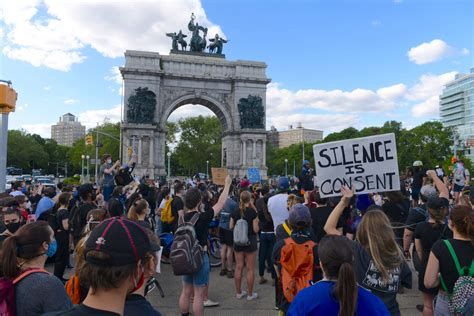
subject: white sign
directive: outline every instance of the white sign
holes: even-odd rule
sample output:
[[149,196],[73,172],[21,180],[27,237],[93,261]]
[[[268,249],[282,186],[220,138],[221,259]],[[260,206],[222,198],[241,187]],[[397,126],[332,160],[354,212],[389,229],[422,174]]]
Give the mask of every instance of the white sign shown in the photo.
[[315,158],[316,176],[319,191],[322,197],[328,197],[341,195],[340,191],[341,185],[346,185],[355,189],[356,194],[390,191],[400,190],[400,186],[395,135],[393,133],[354,139],[317,144],[313,146],[313,150]]

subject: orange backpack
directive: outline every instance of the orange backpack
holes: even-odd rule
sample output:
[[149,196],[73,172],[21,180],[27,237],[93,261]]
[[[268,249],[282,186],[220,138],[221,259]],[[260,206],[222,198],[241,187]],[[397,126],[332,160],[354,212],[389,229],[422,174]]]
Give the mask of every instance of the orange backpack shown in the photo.
[[313,279],[313,270],[315,266],[314,259],[313,249],[316,245],[314,241],[309,240],[301,244],[296,243],[291,237],[285,239],[285,244],[281,250],[281,257],[280,261],[281,267],[281,281],[283,293],[287,301],[291,303],[299,291],[310,286],[310,283]]
[[77,275],[73,275],[75,276],[70,277],[68,281],[66,282],[65,287],[67,294],[70,298],[73,304],[79,304],[80,302],[81,296],[81,292],[79,278]]

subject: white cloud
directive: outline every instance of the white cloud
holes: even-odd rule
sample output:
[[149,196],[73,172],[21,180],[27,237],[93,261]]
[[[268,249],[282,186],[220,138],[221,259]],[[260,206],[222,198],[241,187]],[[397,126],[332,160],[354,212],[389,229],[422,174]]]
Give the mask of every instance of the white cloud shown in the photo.
[[376,19],[377,20],[373,20],[371,23],[372,26],[374,27],[378,27],[382,25],[382,22],[380,20]]
[[74,104],[79,102],[79,100],[75,99],[66,99],[65,101],[64,99],[64,104],[69,105]]
[[28,133],[33,134],[37,134],[44,138],[50,138],[51,136],[51,126],[55,123],[51,123],[49,124],[27,124],[21,125],[21,128],[27,131]]
[[51,89],[51,87],[47,85],[48,86],[44,86],[43,89],[43,90],[48,91],[52,90]]
[[404,3],[403,2],[403,0],[393,0],[393,3],[398,4]]
[[108,75],[103,78],[108,81],[113,81],[116,83],[121,85],[122,83],[122,76],[121,74],[118,66],[115,66],[111,68]]
[[215,116],[214,112],[213,112],[209,109],[206,107],[198,105],[188,104],[180,107],[171,113],[171,114],[168,119],[168,120],[172,122],[176,122],[183,118],[193,117],[201,115],[202,116]]
[[421,76],[418,83],[409,89],[406,98],[409,100],[427,100],[433,96],[437,96],[442,93],[443,88],[446,84],[454,79],[457,72],[453,71],[439,75],[426,74]]
[[113,123],[120,122],[121,118],[121,105],[117,105],[117,106],[107,109],[88,110],[79,114],[78,117],[78,121],[82,124],[86,126],[86,130],[97,126],[97,124],[101,124],[107,121]]
[[65,71],[70,70],[72,64],[82,62],[86,57],[79,52],[71,52],[60,50],[50,51],[25,47],[15,48],[6,45],[3,49],[3,54],[9,58],[28,62],[36,67],[45,66],[56,70]]
[[415,47],[412,47],[407,53],[409,60],[419,65],[426,64],[438,61],[446,57],[457,55],[468,55],[470,51],[466,48],[459,50],[455,48],[450,46],[442,40],[438,39],[435,39],[428,43],[423,43]]
[[415,117],[432,116],[438,117],[439,115],[439,96],[435,95],[429,98],[423,102],[417,104],[413,106],[411,111],[413,116]]
[[25,103],[25,104],[18,106],[16,108],[17,111],[21,112],[27,109],[29,105],[30,104]]
[[[208,20],[200,0],[182,0],[166,1],[144,0],[133,1],[123,0],[27,0],[23,1],[0,1],[0,18],[6,25],[5,33],[9,39],[3,52],[9,58],[22,60],[37,66],[44,66],[59,70],[68,71],[73,64],[82,62],[85,58],[81,51],[85,47],[90,46],[106,57],[121,57],[126,49],[157,51],[167,54],[171,45],[171,41],[164,33],[177,31],[181,29],[187,34],[187,26],[191,12],[195,14],[198,23],[209,28],[208,37],[213,37],[216,32],[223,36],[221,28]],[[38,6],[43,6],[47,11],[47,16],[37,16]]]
[[267,93],[267,111],[283,114],[287,113],[288,109],[317,109],[335,112],[381,112],[391,110],[396,107],[396,99],[400,97],[404,94],[406,87],[402,84],[398,84],[388,87],[382,88],[376,91],[365,89],[357,88],[351,91],[306,89],[296,91],[296,92],[281,88],[278,83],[273,83],[268,86]]

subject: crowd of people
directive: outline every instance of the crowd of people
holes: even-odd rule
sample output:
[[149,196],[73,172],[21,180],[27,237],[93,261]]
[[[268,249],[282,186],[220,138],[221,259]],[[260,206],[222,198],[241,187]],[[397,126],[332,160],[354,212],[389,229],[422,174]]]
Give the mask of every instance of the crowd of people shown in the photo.
[[18,180],[8,192],[0,194],[0,315],[160,315],[159,306],[152,306],[146,296],[148,285],[159,277],[161,255],[165,256],[162,235],[173,236],[167,254],[174,274],[181,277],[182,288],[175,312],[184,315],[204,315],[204,308],[219,305],[208,298],[210,268],[208,235],[211,223],[218,220],[221,266],[220,276],[234,280],[235,299],[251,301],[259,299],[254,283],[270,283],[274,288],[273,306],[282,315],[401,315],[397,295],[412,286],[412,270],[418,274],[418,289],[423,295],[417,308],[425,315],[474,315],[474,195],[470,186],[470,173],[458,160],[450,176],[437,166],[431,170],[424,169],[421,161],[416,161],[404,180],[400,191],[356,195],[350,187],[341,186],[341,198],[325,198],[314,185],[312,172],[308,160],[304,162],[300,177],[291,179],[285,176],[262,183],[251,183],[247,178],[239,179],[226,178],[224,187],[199,178],[157,184],[147,176],[136,180],[132,177],[133,161],[123,166],[105,154],[97,184],[87,183],[77,186],[58,184],[57,188],[32,185]]

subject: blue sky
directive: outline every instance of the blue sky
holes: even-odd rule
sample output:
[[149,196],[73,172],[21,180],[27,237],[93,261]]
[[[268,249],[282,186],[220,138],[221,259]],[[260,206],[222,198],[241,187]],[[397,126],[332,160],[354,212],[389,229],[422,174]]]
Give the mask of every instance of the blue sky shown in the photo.
[[[10,129],[21,128],[49,137],[49,126],[67,111],[75,114],[88,128],[104,120],[116,121],[120,119],[121,85],[116,69],[124,63],[123,53],[126,49],[147,50],[168,54],[171,42],[163,33],[185,29],[191,12],[195,13],[199,23],[209,26],[211,36],[217,31],[230,41],[224,49],[227,59],[259,60],[268,63],[267,74],[272,80],[267,92],[267,128],[274,124],[279,130],[300,122],[306,127],[324,130],[325,134],[351,126],[359,128],[382,124],[387,120],[402,121],[406,127],[413,127],[425,121],[438,118],[438,96],[444,84],[453,79],[457,72],[466,73],[473,66],[474,34],[474,1],[415,1],[403,0],[341,1],[281,1],[175,0],[171,1],[141,0],[137,1],[73,0],[17,0],[0,3],[0,37],[1,41],[0,78],[12,80],[19,95],[16,112],[10,115]],[[196,106],[186,106],[175,111],[170,119],[210,113],[207,109]]]

